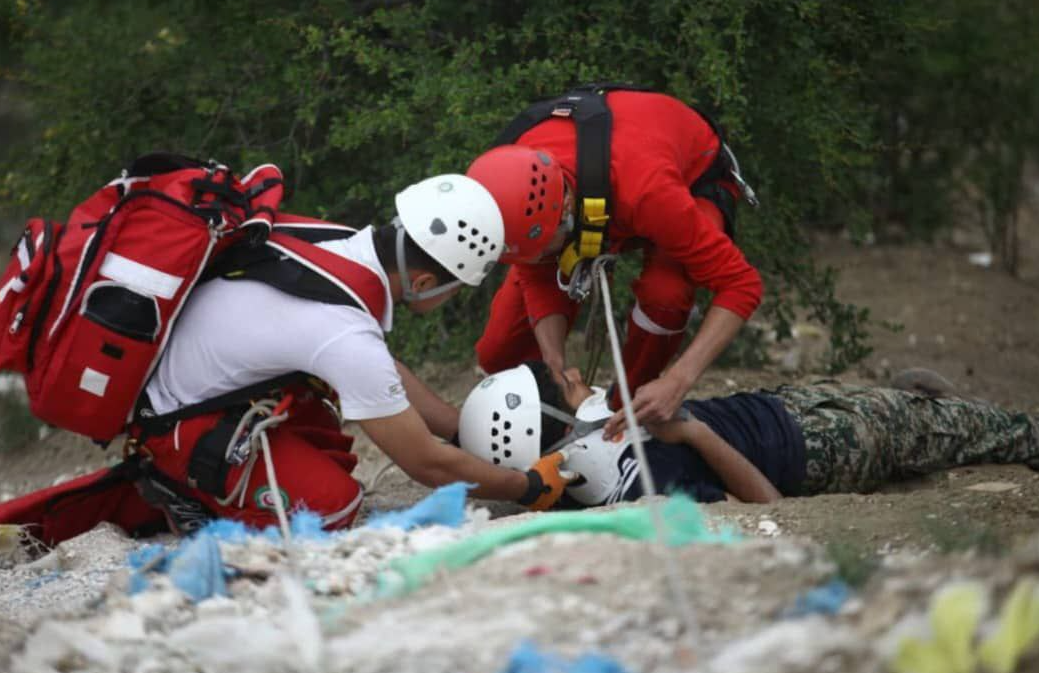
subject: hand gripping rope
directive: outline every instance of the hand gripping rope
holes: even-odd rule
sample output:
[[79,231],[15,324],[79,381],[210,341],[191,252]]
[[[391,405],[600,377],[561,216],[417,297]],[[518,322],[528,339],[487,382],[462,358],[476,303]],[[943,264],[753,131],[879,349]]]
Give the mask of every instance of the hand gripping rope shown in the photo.
[[[612,356],[625,417],[639,466],[639,475],[644,495],[656,496],[657,492],[640,434],[634,430],[637,426],[626,375],[623,365],[623,358],[614,318],[606,267],[611,260],[606,257],[600,257],[593,262],[592,275],[597,277],[604,308],[604,314],[612,352]],[[649,506],[652,513],[657,540],[662,548],[664,564],[676,610],[685,624],[690,646],[695,646],[698,634],[698,624],[694,610],[680,579],[675,557],[665,545],[664,524],[659,501],[655,500]]]

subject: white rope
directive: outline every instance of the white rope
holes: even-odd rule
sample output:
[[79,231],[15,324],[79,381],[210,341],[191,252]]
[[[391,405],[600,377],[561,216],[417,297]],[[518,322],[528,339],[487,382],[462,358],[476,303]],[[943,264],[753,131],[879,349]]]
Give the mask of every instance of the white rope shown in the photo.
[[[639,474],[644,495],[656,496],[657,492],[636,420],[623,361],[622,352],[613,316],[612,304],[605,265],[609,260],[605,258],[598,258],[593,267],[593,274],[598,276],[604,305],[604,315],[611,345],[613,361],[629,435],[632,439],[636,457],[640,467]],[[666,547],[664,521],[659,502],[654,500],[650,506],[657,539],[663,549],[664,565],[678,613],[685,623],[687,636],[691,646],[695,647],[699,632],[696,615],[680,578],[675,558]]]
[[[263,454],[268,484],[273,500],[274,507],[287,552],[292,559],[291,535],[287,515],[278,484],[269,441],[267,434],[267,429],[284,421],[289,417],[287,411],[277,415],[272,415],[277,403],[274,399],[264,399],[252,403],[237,425],[225,453],[225,460],[232,463],[240,444],[237,440],[245,428],[249,427],[248,450],[242,473],[231,492],[224,498],[217,498],[217,502],[224,507],[237,498],[237,507],[242,509],[249,481],[259,453]],[[267,416],[250,427],[254,418],[259,415]]]
[[[269,486],[273,495],[275,509],[286,548],[290,553],[291,559],[291,534],[285,509],[275,471],[268,438],[266,431],[260,431],[259,436],[261,447],[264,457]],[[281,414],[282,421],[288,414]]]

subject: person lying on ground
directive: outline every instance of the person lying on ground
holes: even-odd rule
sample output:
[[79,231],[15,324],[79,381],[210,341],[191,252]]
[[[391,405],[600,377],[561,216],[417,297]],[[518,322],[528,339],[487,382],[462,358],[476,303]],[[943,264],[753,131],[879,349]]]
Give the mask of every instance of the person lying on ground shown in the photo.
[[[935,394],[940,377],[908,377],[909,390],[846,384],[830,381],[684,402],[685,417],[640,429],[652,477],[659,493],[682,491],[705,503],[729,498],[763,504],[787,496],[874,491],[889,483],[963,465],[982,463],[1023,463],[1039,470],[1039,418],[981,401],[917,392],[922,389]],[[567,489],[561,505],[595,506],[642,497],[643,487],[630,433],[606,439],[601,428],[610,415],[605,391],[585,385],[576,369],[567,369],[565,386],[558,385],[544,363],[530,362],[487,378],[472,390],[461,411],[460,440],[462,448],[496,465],[522,469],[556,449],[564,458],[560,468],[580,475]]]

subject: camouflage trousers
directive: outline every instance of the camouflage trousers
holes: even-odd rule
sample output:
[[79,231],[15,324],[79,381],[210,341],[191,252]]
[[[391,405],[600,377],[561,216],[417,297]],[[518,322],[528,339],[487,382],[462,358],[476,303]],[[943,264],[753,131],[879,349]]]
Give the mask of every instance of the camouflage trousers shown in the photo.
[[807,475],[801,491],[805,494],[872,491],[889,482],[972,463],[1025,463],[1039,470],[1039,419],[1022,413],[1005,410],[987,402],[958,398],[934,398],[899,390],[827,382],[806,386],[785,386],[771,393],[780,399],[802,429],[806,445]]

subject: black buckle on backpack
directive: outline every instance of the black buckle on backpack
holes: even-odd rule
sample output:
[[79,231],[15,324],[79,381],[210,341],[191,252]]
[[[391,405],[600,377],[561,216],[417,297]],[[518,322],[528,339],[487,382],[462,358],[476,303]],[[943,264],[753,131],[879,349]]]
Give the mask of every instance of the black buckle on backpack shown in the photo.
[[201,436],[192,449],[187,470],[187,485],[217,497],[225,497],[225,484],[230,465],[226,457],[227,451],[239,422],[244,412],[240,406],[225,414],[213,428]]

